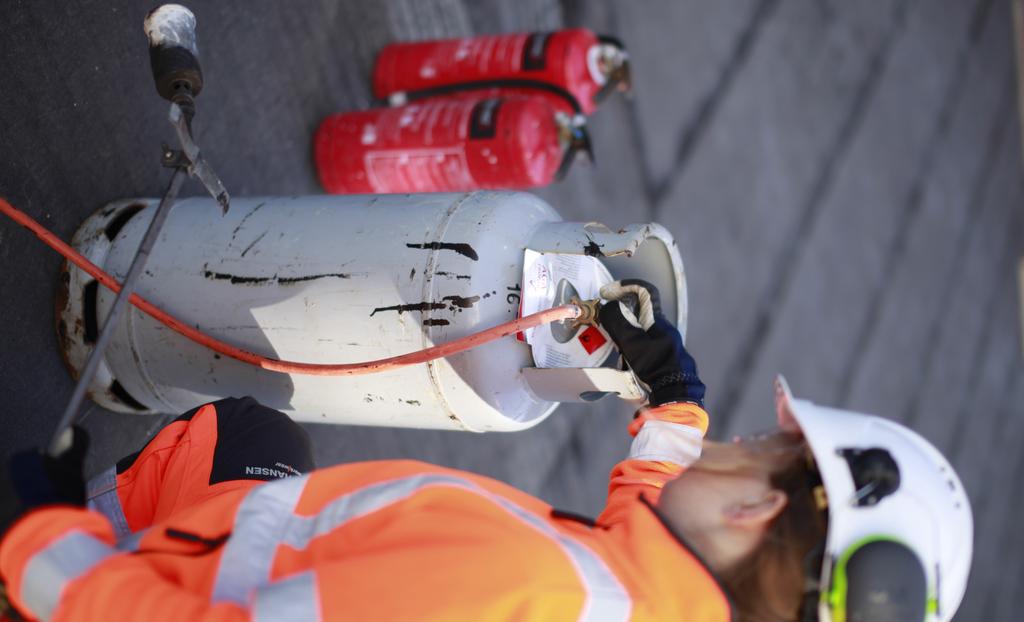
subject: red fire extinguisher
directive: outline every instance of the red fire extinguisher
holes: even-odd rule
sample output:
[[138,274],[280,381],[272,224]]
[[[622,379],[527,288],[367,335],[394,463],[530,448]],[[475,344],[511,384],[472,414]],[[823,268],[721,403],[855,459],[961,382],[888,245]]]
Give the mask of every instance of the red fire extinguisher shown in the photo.
[[613,37],[599,36],[587,29],[576,28],[547,33],[524,33],[393,44],[384,48],[377,58],[373,79],[375,95],[394,104],[467,90],[529,91],[546,95],[555,108],[590,115],[603,98],[616,89],[629,90],[630,72],[627,54],[622,43]]
[[589,139],[580,118],[553,110],[544,99],[512,95],[505,97],[484,97],[468,94],[427,99],[402,106],[336,114],[323,121],[314,138],[315,160],[322,186],[330,193],[391,193],[459,191],[479,189],[520,189],[545,185],[563,174],[579,150],[591,154]]

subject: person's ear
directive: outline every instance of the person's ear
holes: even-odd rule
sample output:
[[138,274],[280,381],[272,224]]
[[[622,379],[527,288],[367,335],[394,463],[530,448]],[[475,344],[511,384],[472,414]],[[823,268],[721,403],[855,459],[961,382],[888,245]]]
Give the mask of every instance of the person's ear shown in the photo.
[[786,493],[777,489],[770,489],[759,498],[730,505],[725,511],[725,518],[727,522],[735,526],[752,528],[767,525],[779,515],[785,507],[788,501]]

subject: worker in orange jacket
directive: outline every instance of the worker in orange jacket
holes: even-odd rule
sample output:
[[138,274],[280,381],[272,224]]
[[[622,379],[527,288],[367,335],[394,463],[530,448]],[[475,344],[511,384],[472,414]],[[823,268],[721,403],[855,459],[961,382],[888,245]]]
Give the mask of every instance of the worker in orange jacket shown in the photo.
[[56,459],[23,454],[16,469],[20,494],[31,509],[9,530],[0,547],[0,569],[14,607],[29,618],[60,621],[127,620],[670,620],[721,622],[729,620],[790,620],[817,609],[817,599],[808,601],[806,561],[823,544],[827,513],[816,500],[814,472],[805,441],[794,429],[757,440],[706,447],[707,457],[678,477],[700,457],[708,418],[702,406],[704,387],[677,331],[660,314],[649,286],[615,283],[604,295],[621,302],[604,305],[600,320],[637,376],[650,388],[650,402],[628,427],[634,438],[629,457],[612,470],[607,507],[594,522],[556,509],[531,496],[486,477],[410,461],[365,462],[315,470],[306,433],[288,418],[247,398],[222,400],[190,411],[166,427],[144,448],[81,488],[81,441]]

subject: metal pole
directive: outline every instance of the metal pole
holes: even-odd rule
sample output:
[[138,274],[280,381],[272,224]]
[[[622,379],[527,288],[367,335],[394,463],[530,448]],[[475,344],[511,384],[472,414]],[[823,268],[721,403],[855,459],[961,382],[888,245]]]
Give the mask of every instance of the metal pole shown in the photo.
[[184,168],[176,167],[167,189],[141,242],[122,285],[121,289],[112,306],[85,366],[81,371],[73,393],[61,418],[48,447],[49,456],[57,456],[63,448],[62,441],[63,433],[75,420],[86,393],[113,332],[128,303],[130,297],[163,225],[170,212],[178,193],[188,174]]

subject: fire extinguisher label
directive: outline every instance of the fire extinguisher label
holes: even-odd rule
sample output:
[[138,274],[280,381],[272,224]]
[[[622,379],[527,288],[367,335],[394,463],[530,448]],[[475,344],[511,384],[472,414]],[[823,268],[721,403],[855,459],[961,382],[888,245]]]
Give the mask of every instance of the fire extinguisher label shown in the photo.
[[426,192],[435,191],[439,188],[464,188],[478,185],[469,173],[469,166],[464,151],[460,148],[407,149],[369,152],[364,155],[364,164],[369,182],[373,191],[383,193],[395,192],[396,187],[408,192]]
[[471,139],[480,139],[495,138],[497,127],[497,118],[502,99],[492,98],[476,103],[470,116],[470,121],[469,134]]
[[526,71],[541,71],[545,69],[546,63],[547,50],[550,38],[550,33],[532,33],[526,40],[523,52],[522,65],[522,69]]

